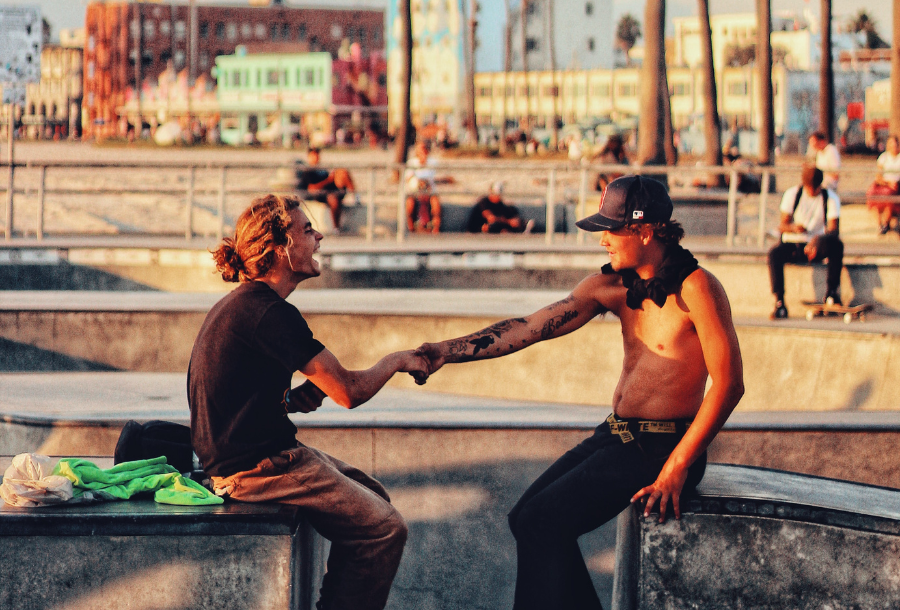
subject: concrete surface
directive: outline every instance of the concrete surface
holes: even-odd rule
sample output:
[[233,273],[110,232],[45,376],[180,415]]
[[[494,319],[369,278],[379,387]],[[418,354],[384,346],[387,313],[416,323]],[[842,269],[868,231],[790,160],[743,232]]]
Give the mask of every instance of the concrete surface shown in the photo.
[[[186,372],[193,341],[206,313],[217,297],[209,294],[0,292],[0,369],[7,371],[103,371]],[[900,385],[900,317],[875,315],[868,322],[845,325],[839,319],[795,320],[779,323],[739,317],[736,321],[744,362],[746,393],[738,411],[859,411],[900,409],[895,389]],[[343,291],[297,291],[289,299],[303,311],[317,337],[348,367],[366,368],[391,351],[413,348],[424,343],[468,334],[506,317],[525,315],[565,295],[560,291],[429,291],[421,290]],[[621,370],[622,352],[620,324],[609,315],[569,335],[500,359],[445,367],[429,380],[428,390],[487,397],[594,405],[610,403]],[[390,383],[397,388],[415,388],[409,376],[398,376]]]
[[[369,242],[351,237],[324,241],[321,257],[323,276],[302,283],[302,290],[335,288],[570,290],[585,276],[595,272],[609,259],[593,238],[579,247],[571,236],[548,246],[541,237],[463,236],[414,237],[404,244],[389,241]],[[172,240],[133,239],[126,248],[121,242],[54,240],[41,247],[13,241],[8,249],[0,248],[0,287],[7,290],[81,290],[225,292],[232,287],[217,276],[207,249],[215,244],[199,239],[189,244]],[[735,316],[766,317],[773,309],[764,249],[749,247],[726,248],[721,240],[696,238],[686,241],[703,266],[717,276],[727,290]],[[877,313],[897,316],[900,311],[900,242],[881,244],[847,244],[842,288],[844,302],[874,303]],[[823,297],[825,289],[825,266],[786,266],[786,303],[793,316],[804,317],[801,301]]]
[[[329,401],[313,414],[291,416],[300,429],[298,439],[370,472],[385,484],[395,504],[410,524],[409,542],[388,607],[392,610],[467,608],[490,610],[510,606],[515,575],[514,542],[506,524],[506,514],[529,484],[553,461],[592,432],[608,413],[609,407],[478,398],[411,389],[386,388],[363,407],[348,412]],[[9,373],[0,375],[0,453],[8,456],[25,450],[47,454],[111,456],[124,419],[188,421],[184,374],[136,373]],[[900,487],[900,464],[893,458],[900,435],[900,413],[882,412],[787,413],[737,413],[710,450],[710,459],[769,465]],[[616,530],[612,522],[582,538],[580,542],[605,608],[611,598]],[[805,451],[796,434],[821,435],[823,440]]]
[[46,610],[54,607],[75,610],[109,610],[161,608],[203,610],[309,610],[313,598],[312,575],[320,557],[314,557],[314,533],[296,509],[285,506],[230,503],[215,507],[185,507],[161,505],[145,499],[92,505],[22,509],[0,505],[0,610]]
[[618,610],[773,608],[819,609],[826,608],[895,608],[900,602],[900,492],[773,471],[712,464],[681,519],[659,524],[656,518],[642,519],[637,510],[626,510],[619,518],[618,560],[613,607]]

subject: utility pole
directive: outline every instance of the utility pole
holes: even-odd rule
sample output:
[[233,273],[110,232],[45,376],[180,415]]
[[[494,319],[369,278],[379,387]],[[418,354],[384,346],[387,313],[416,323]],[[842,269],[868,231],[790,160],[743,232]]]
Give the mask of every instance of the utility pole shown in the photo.
[[143,27],[142,16],[142,4],[138,2],[133,5],[135,10],[135,16],[134,23],[136,24],[134,40],[135,67],[134,71],[135,87],[135,97],[137,113],[137,117],[135,127],[135,135],[136,139],[140,139],[143,133],[142,106],[141,94],[142,92],[142,36]]
[[480,8],[477,0],[468,0],[467,22],[467,59],[466,72],[467,76],[466,83],[466,94],[467,136],[470,144],[477,147],[478,143],[478,134],[475,109],[475,87],[474,83],[475,71],[475,53],[477,45],[476,39],[477,19],[476,14]]

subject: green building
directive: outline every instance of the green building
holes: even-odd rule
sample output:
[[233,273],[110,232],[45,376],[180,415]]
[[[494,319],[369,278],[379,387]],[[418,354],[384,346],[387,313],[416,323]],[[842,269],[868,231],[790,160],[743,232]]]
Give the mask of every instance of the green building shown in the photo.
[[332,96],[332,59],[328,52],[312,52],[299,54],[241,54],[218,56],[216,60],[217,98],[221,115],[220,127],[222,142],[235,145],[254,141],[267,142],[280,140],[287,146],[291,138],[301,129],[310,134],[319,131],[330,131]]

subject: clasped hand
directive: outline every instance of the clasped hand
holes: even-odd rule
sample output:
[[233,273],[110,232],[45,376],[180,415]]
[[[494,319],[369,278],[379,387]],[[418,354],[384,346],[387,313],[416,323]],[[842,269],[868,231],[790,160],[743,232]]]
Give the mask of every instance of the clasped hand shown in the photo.
[[415,371],[410,372],[418,385],[424,385],[430,375],[436,372],[445,362],[444,358],[441,354],[437,344],[428,343],[424,343],[412,353],[424,360],[427,365],[424,371],[419,372]]

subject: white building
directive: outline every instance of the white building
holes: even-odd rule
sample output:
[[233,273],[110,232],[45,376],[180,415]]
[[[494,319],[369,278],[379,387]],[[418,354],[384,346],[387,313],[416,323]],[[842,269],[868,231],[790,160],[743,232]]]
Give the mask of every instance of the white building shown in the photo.
[[[790,70],[813,70],[818,68],[821,55],[821,38],[816,28],[812,27],[807,20],[792,16],[773,16],[771,42],[773,50],[773,59],[784,56],[782,63]],[[713,60],[716,71],[725,67],[729,48],[744,48],[756,45],[757,27],[756,13],[712,14],[710,20],[712,35]],[[695,67],[702,64],[702,55],[699,17],[673,17],[674,33],[673,55],[670,59],[671,64],[677,66]],[[831,37],[834,58],[842,51],[854,48],[855,39],[852,35],[836,33]]]
[[[612,0],[528,0],[525,18],[525,45],[528,70],[545,70],[558,69],[583,70],[613,67],[613,54],[615,25],[612,14]],[[511,57],[513,70],[522,70],[522,4],[520,0],[520,4],[512,9],[509,18],[512,25]],[[550,39],[555,43],[555,66],[551,65]]]

